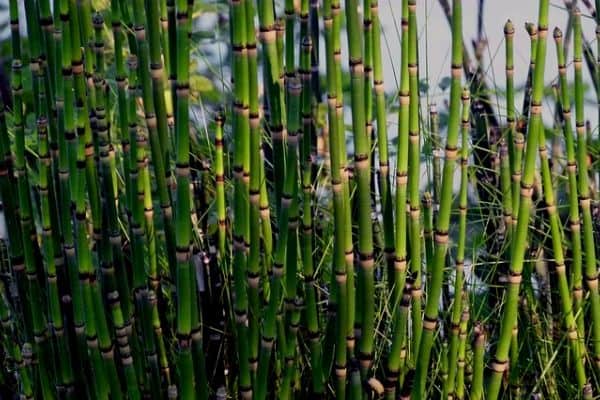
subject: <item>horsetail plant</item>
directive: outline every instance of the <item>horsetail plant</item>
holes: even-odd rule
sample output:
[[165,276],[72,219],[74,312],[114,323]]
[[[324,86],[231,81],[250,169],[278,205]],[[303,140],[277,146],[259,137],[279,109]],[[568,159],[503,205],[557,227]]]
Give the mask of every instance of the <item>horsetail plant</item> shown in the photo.
[[[428,288],[428,294],[424,317],[422,342],[418,345],[419,353],[414,386],[412,392],[412,396],[423,396],[425,390],[426,372],[429,367],[429,362],[434,333],[437,324],[438,310],[438,304],[443,282],[443,273],[448,245],[448,233],[452,203],[452,193],[454,168],[458,152],[457,148],[460,130],[461,77],[462,51],[461,45],[462,31],[462,13],[460,0],[454,0],[453,4],[452,37],[452,77],[450,97],[450,114],[448,124],[448,134],[446,143],[445,160],[443,169],[440,205],[434,238],[435,246],[434,262],[430,266],[434,269],[428,272],[431,277]],[[455,292],[456,300],[461,296],[461,292]],[[463,106],[468,105],[468,97]]]
[[459,338],[461,327],[461,318],[463,311],[464,255],[466,221],[467,183],[466,185],[467,173],[467,168],[466,164],[468,160],[467,136],[470,128],[469,112],[470,108],[470,97],[468,89],[464,89],[462,95],[462,114],[461,131],[462,135],[461,156],[461,175],[459,209],[460,216],[458,246],[456,258],[454,293],[454,299],[452,307],[451,324],[451,335],[449,343],[448,358],[449,371],[445,391],[449,396],[454,396],[456,375],[457,370],[454,367],[457,363],[459,343]]
[[511,335],[517,319],[517,306],[527,240],[529,218],[532,205],[533,183],[535,169],[536,153],[539,141],[539,131],[541,123],[541,99],[543,91],[543,75],[545,67],[546,51],[546,39],[548,19],[548,2],[543,0],[539,4],[538,33],[539,37],[536,52],[536,64],[533,76],[533,83],[531,115],[527,128],[527,140],[525,152],[525,162],[522,169],[521,191],[516,231],[514,237],[514,245],[511,252],[511,260],[500,334],[494,358],[491,364],[491,371],[486,392],[487,398],[496,399],[500,389],[501,377],[507,366]]
[[578,336],[582,339],[584,334],[583,323],[583,315],[580,311],[582,306],[583,297],[582,254],[580,212],[578,198],[577,173],[577,162],[571,120],[571,103],[567,83],[565,59],[562,43],[562,33],[558,28],[554,30],[554,38],[556,42],[559,74],[560,92],[560,105],[562,113],[563,134],[565,138],[565,142],[567,161],[567,170],[569,185],[569,226],[571,237],[571,247],[572,253],[570,289],[572,291],[573,307],[573,313],[576,318],[578,330]]
[[[406,358],[406,331],[408,315],[408,310],[403,293],[406,289],[411,290],[406,283],[407,257],[407,215],[406,208],[407,200],[408,164],[409,124],[408,116],[410,99],[409,93],[408,58],[409,45],[408,28],[408,0],[403,0],[402,4],[401,73],[401,85],[399,93],[400,108],[398,114],[398,140],[396,172],[395,219],[395,252],[392,291],[392,310],[394,310],[392,322],[392,343],[389,353],[386,368],[386,382],[388,398],[395,396],[396,388],[401,371],[402,358]],[[400,298],[402,298],[402,303],[400,306]]]
[[[374,263],[371,210],[370,138],[366,128],[366,123],[364,89],[365,84],[364,77],[363,49],[360,47],[363,40],[359,30],[347,29],[349,48],[349,63],[351,76],[352,120],[353,137],[355,150],[354,157],[354,162],[357,185],[357,196],[359,220],[359,241],[358,245],[359,265],[359,271],[357,279],[357,305],[362,313],[359,328],[359,355],[361,374],[364,378],[369,373],[373,359],[373,337],[370,333],[374,328],[375,323],[374,286]],[[347,23],[353,26],[360,26],[356,0],[348,0],[345,7]]]
[[418,66],[417,49],[417,30],[416,1],[408,1],[408,40],[407,65],[409,86],[408,127],[408,170],[409,174],[408,185],[408,197],[410,220],[409,225],[410,255],[411,289],[412,300],[411,305],[412,328],[411,347],[411,361],[415,362],[420,352],[420,342],[423,330],[422,305],[422,279],[421,275],[422,263],[421,226],[419,185],[420,175],[420,145],[421,137],[419,115]]
[[332,280],[335,295],[330,297],[330,307],[335,316],[335,322],[331,324],[334,338],[330,339],[335,347],[335,353],[333,357],[335,374],[335,394],[339,397],[345,397],[346,392],[347,358],[346,340],[349,326],[353,329],[349,324],[351,307],[349,306],[350,296],[352,292],[348,293],[348,276],[354,273],[353,268],[348,272],[345,254],[346,238],[345,220],[348,200],[345,189],[345,167],[341,153],[343,149],[343,132],[339,123],[339,105],[337,65],[339,61],[340,54],[336,52],[336,34],[339,34],[339,3],[334,7],[333,0],[327,0],[324,4],[324,11],[323,16],[325,28],[326,61],[327,73],[330,78],[327,85],[328,99],[328,109],[330,148],[331,181],[333,196],[334,222],[334,236],[332,266],[334,276]]
[[575,91],[575,118],[577,141],[577,165],[579,169],[578,180],[579,189],[578,193],[582,219],[584,260],[586,285],[588,289],[591,317],[591,351],[597,369],[600,365],[600,295],[598,289],[598,274],[596,261],[594,237],[592,222],[589,182],[587,142],[586,131],[584,121],[582,75],[582,46],[581,15],[579,10],[576,6],[573,11],[574,23],[573,37],[574,49],[573,56]]
[[[401,1],[400,54],[388,58],[400,72],[397,96],[390,96],[385,44],[394,41],[387,26],[388,16],[377,1],[297,1],[233,0],[226,6],[183,0],[53,0],[9,0],[11,70],[0,70],[0,229],[0,298],[0,396],[51,399],[272,398],[487,398],[531,396],[592,398],[596,393],[600,335],[595,244],[597,145],[593,122],[585,120],[586,76],[581,69],[584,57],[596,89],[598,49],[585,41],[580,11],[572,4],[565,37],[555,28],[558,74],[549,97],[544,84],[549,1],[539,0],[538,24],[528,23],[530,61],[521,72],[515,54],[522,39],[509,19],[504,26],[506,91],[493,100],[486,70],[481,5],[473,58],[463,40],[461,0],[438,1],[451,25],[451,76],[434,89],[433,77],[424,65],[439,39],[417,23],[417,0]],[[554,106],[555,124],[548,129],[542,115],[542,100]],[[526,81],[521,114],[515,109],[520,72]],[[388,115],[397,112],[397,139],[389,134]],[[209,14],[229,29],[205,30]],[[573,43],[573,64],[566,61],[569,44]],[[584,1],[597,23],[596,6]],[[1,76],[10,78],[7,94]],[[202,47],[218,43],[218,52]]]

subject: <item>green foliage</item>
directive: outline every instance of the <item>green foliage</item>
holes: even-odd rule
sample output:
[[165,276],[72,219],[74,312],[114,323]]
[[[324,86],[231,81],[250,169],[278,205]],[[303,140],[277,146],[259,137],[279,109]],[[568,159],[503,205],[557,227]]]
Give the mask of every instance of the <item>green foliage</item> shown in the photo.
[[[572,8],[570,42],[554,31],[558,64],[544,57],[547,38],[537,35],[530,56],[536,66],[524,86],[513,80],[513,42],[527,37],[509,22],[505,26],[506,88],[492,82],[483,53],[486,43],[476,39],[474,59],[463,43],[461,0],[439,1],[451,25],[453,69],[436,78],[424,74],[427,57],[419,57],[422,1],[404,0],[397,4],[403,21],[395,38],[380,25],[384,3],[330,0],[201,2],[180,0],[12,0],[0,4],[0,32],[24,5],[25,37],[14,31],[0,46],[10,102],[0,107],[0,188],[5,234],[0,245],[0,397],[126,399],[291,398],[395,398],[411,392],[413,398],[591,398],[599,394],[600,376],[594,362],[600,352],[600,312],[596,282],[600,153],[597,123],[588,110],[597,107],[598,48],[582,35],[579,12]],[[394,94],[384,91],[383,40],[399,40],[402,52],[392,58],[400,74]],[[540,25],[547,25],[548,0],[540,0]],[[514,104],[519,93],[527,94],[524,106]],[[544,69],[558,75],[549,86]],[[437,44],[437,37],[429,36],[428,49]]]

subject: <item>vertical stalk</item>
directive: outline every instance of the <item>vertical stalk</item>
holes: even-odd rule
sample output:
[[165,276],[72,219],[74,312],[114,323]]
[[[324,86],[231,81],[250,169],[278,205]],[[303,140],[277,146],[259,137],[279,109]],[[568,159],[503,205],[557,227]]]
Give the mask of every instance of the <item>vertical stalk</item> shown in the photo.
[[226,249],[227,243],[226,211],[225,188],[224,159],[224,150],[223,129],[225,122],[225,115],[220,109],[215,116],[215,166],[216,208],[218,228],[217,241],[218,258],[225,264],[227,257]]
[[585,278],[588,289],[592,325],[591,330],[591,346],[596,368],[600,370],[600,295],[598,289],[598,272],[596,264],[596,249],[591,212],[590,184],[589,179],[587,141],[586,131],[584,121],[584,93],[582,77],[582,41],[581,14],[578,8],[574,7],[573,11],[574,23],[573,35],[574,39],[574,52],[573,57],[575,88],[575,118],[577,138],[577,160],[579,171],[578,177],[579,191],[579,197],[583,226],[583,249],[585,256]]
[[[572,309],[572,302],[567,280],[565,263],[562,245],[563,241],[559,217],[557,214],[557,209],[554,198],[554,191],[551,174],[549,166],[544,130],[542,126],[539,131],[539,148],[541,163],[541,169],[546,207],[550,224],[555,273],[558,281],[558,287],[561,303],[565,328],[566,328],[576,374],[577,382],[579,388],[582,393],[586,382],[586,378],[576,324]],[[577,28],[574,29],[576,34]]]
[[468,89],[464,88],[462,95],[462,120],[461,124],[462,128],[461,165],[461,177],[459,195],[459,233],[454,282],[454,299],[452,307],[451,322],[451,328],[448,356],[448,364],[449,370],[448,377],[444,386],[444,391],[447,396],[455,397],[457,371],[456,366],[459,349],[461,322],[461,318],[463,311],[464,258],[466,227],[467,199],[467,173],[468,151],[467,139],[470,128],[469,111],[470,113],[470,95]]
[[510,171],[510,177],[512,184],[511,192],[512,198],[511,208],[513,212],[511,216],[511,227],[516,221],[516,217],[514,211],[518,206],[519,191],[521,167],[520,159],[517,155],[517,151],[515,142],[516,138],[515,99],[514,78],[514,36],[515,30],[512,21],[508,20],[504,27],[505,42],[506,72],[506,117],[508,130],[506,140],[509,149]]
[[429,108],[430,118],[431,141],[432,147],[433,180],[432,184],[433,188],[433,199],[434,199],[436,214],[439,207],[440,201],[441,179],[442,171],[441,160],[443,156],[442,142],[439,130],[439,117],[436,104],[430,104]]
[[[172,145],[169,136],[168,124],[172,117],[171,104],[167,104],[166,99],[169,91],[165,81],[165,73],[162,58],[160,36],[159,13],[159,0],[145,0],[146,14],[146,30],[148,37],[150,74],[152,86],[152,94],[156,116],[156,127],[158,134],[158,147],[163,158],[162,163],[154,159],[157,154],[153,151],[153,161],[156,178],[159,182],[159,198],[166,244],[167,258],[171,271],[176,262],[175,257],[175,229],[173,225],[173,219],[169,191],[162,186],[167,185],[171,179],[170,160],[170,154]],[[193,7],[193,2],[188,2],[188,15]],[[189,58],[189,50],[184,56]]]
[[[192,240],[192,232],[190,216],[190,171],[189,148],[190,144],[189,93],[189,64],[190,42],[189,38],[191,25],[188,8],[191,4],[186,0],[178,0],[176,6],[177,17],[176,48],[177,67],[176,72],[176,90],[177,104],[175,121],[176,137],[175,153],[176,163],[175,175],[177,185],[175,223],[177,229],[175,233],[176,248],[177,274],[177,315],[178,359],[177,364],[179,375],[179,393],[182,399],[194,399],[194,370],[191,350],[192,308],[197,306],[192,303],[193,296],[191,292],[195,286],[191,284],[194,277],[190,264]],[[153,151],[153,160],[155,167],[163,160],[163,154]],[[142,70],[146,72],[140,78],[148,80],[147,64],[142,62]],[[154,131],[156,130],[155,118],[152,114]],[[146,57],[145,50],[139,52]],[[147,46],[145,41],[139,44]],[[151,132],[150,136],[152,142],[152,135],[156,132]],[[161,173],[157,169],[155,174]],[[150,111],[146,110],[147,116]],[[154,144],[152,148],[158,147]]]
[[[277,333],[277,315],[281,300],[283,279],[285,271],[290,219],[297,193],[298,131],[300,127],[300,102],[301,86],[297,78],[288,80],[287,95],[290,102],[290,117],[288,121],[288,153],[286,170],[290,172],[286,176],[278,219],[279,235],[274,255],[274,260],[270,285],[270,295],[264,317],[258,368],[256,382],[256,399],[264,399],[267,392],[267,377],[272,350]],[[285,332],[278,336],[285,341]],[[284,349],[285,342],[279,342]]]
[[473,372],[473,377],[470,394],[470,398],[474,400],[482,400],[484,391],[483,388],[484,364],[484,360],[486,340],[486,335],[481,323],[477,322],[473,328],[474,341],[473,344],[474,351],[472,364]]
[[410,265],[412,282],[411,286],[412,304],[411,314],[412,320],[412,327],[411,360],[416,362],[419,352],[423,328],[422,309],[422,248],[421,211],[420,207],[421,201],[419,192],[420,172],[420,160],[421,138],[419,115],[420,99],[418,85],[418,47],[416,5],[416,1],[408,1],[408,49],[407,53],[408,61],[407,67],[409,84],[408,127],[408,179],[409,191],[408,195],[410,214],[409,232],[408,237],[410,241]]
[[[407,289],[405,284],[407,263],[407,214],[406,210],[407,200],[408,166],[409,120],[409,100],[408,52],[409,48],[408,27],[408,0],[403,0],[402,5],[401,69],[401,80],[399,94],[400,107],[398,114],[398,138],[396,168],[395,221],[395,252],[392,291],[393,321],[394,325],[392,339],[392,344],[386,367],[386,383],[388,398],[394,398],[401,367],[402,353],[406,354],[406,330],[408,314],[408,304],[404,304],[405,297],[401,294]],[[410,296],[406,300],[410,302]]]
[[568,84],[562,33],[559,29],[555,29],[553,34],[556,43],[560,90],[560,105],[562,112],[563,136],[564,134],[567,162],[569,205],[569,228],[571,236],[571,245],[572,257],[570,275],[570,287],[573,299],[573,310],[578,328],[578,335],[582,341],[584,337],[584,324],[582,308],[583,300],[582,250],[580,213],[578,197],[577,169],[577,161],[571,120],[571,102]]
[[[374,336],[370,333],[375,330],[374,277],[373,269],[374,265],[371,208],[370,139],[365,129],[366,123],[364,88],[365,83],[364,78],[363,51],[362,46],[363,40],[360,29],[347,29],[349,52],[349,62],[351,78],[351,90],[352,126],[354,145],[354,162],[357,185],[357,196],[359,220],[358,224],[359,238],[358,243],[359,263],[358,286],[358,297],[362,302],[362,313],[359,343],[359,356],[362,377],[364,377],[369,373],[373,360]],[[360,27],[357,0],[347,0],[345,9],[347,24],[351,27]]]
[[[117,123],[118,133],[121,143],[123,179],[125,183],[125,208],[130,212],[129,208],[133,194],[131,189],[129,173],[130,161],[131,154],[130,151],[128,108],[127,107],[127,74],[124,53],[121,49],[125,46],[120,7],[117,0],[111,0],[111,9],[113,36],[115,49],[115,64],[116,74],[115,79],[117,83],[117,104],[118,108]],[[113,247],[115,254],[117,281],[120,301],[124,319],[127,326],[131,329],[131,322],[132,308],[129,283],[121,249],[122,243],[122,239],[120,235],[120,231],[116,231],[117,236],[112,239]]]
[[315,285],[316,279],[314,265],[313,203],[314,197],[313,191],[312,160],[312,151],[315,127],[315,121],[313,112],[314,86],[312,82],[312,73],[310,67],[311,56],[313,52],[311,36],[307,35],[302,39],[300,73],[302,81],[302,119],[303,123],[302,134],[301,162],[302,166],[302,229],[301,246],[302,252],[301,256],[303,265],[306,327],[308,332],[308,338],[310,346],[310,352],[312,383],[312,392],[316,395],[323,395],[325,391],[322,360],[323,356],[322,351],[319,318],[318,301]]
[[459,343],[458,350],[457,365],[456,386],[454,398],[458,400],[464,399],[465,391],[465,368],[466,362],[465,358],[466,354],[466,346],[467,330],[469,319],[469,309],[466,305],[462,313],[460,321]]
[[[338,121],[339,116],[338,105],[341,94],[338,93],[337,71],[340,54],[336,52],[338,40],[335,35],[339,32],[339,3],[328,0],[324,2],[323,18],[325,30],[326,60],[328,104],[328,116],[330,143],[331,184],[333,193],[334,225],[334,241],[333,246],[332,269],[334,273],[332,280],[333,295],[329,299],[328,309],[335,314],[332,322],[330,318],[330,328],[333,324],[333,340],[335,347],[333,357],[335,376],[335,393],[338,398],[344,398],[346,391],[347,357],[346,339],[348,332],[352,332],[353,326],[349,324],[350,309],[349,277],[353,270],[348,271],[345,252],[347,228],[345,224],[346,220],[346,203],[347,199],[345,191],[342,162],[344,149],[343,132]],[[325,368],[329,364],[325,360]]]
[[249,226],[249,247],[247,271],[247,279],[249,294],[249,361],[251,370],[254,374],[257,370],[260,326],[260,298],[259,293],[260,271],[260,241],[261,237],[260,216],[260,186],[262,177],[261,172],[262,159],[261,154],[261,130],[259,110],[258,75],[256,35],[254,22],[255,16],[255,8],[253,2],[249,1],[246,4],[246,31],[248,55],[249,101],[249,124],[250,128],[249,155],[250,159],[249,168],[249,195],[250,205],[248,222]]
[[[413,396],[422,396],[425,391],[426,379],[434,333],[437,325],[439,299],[443,282],[443,273],[448,247],[448,233],[452,203],[453,181],[454,169],[458,153],[457,148],[460,129],[460,113],[462,65],[463,58],[462,53],[462,8],[460,0],[454,0],[452,11],[452,76],[450,96],[450,114],[448,124],[448,130],[443,171],[440,204],[434,239],[435,244],[433,270],[429,272],[430,278],[423,326],[424,330],[419,347],[419,356],[416,367],[415,382],[412,392]],[[456,297],[461,295],[457,292]]]
[[[172,214],[172,209],[169,189],[167,185],[167,168],[164,155],[160,137],[158,117],[153,88],[153,77],[162,73],[162,65],[158,69],[158,65],[154,63],[154,50],[150,51],[150,43],[146,26],[154,25],[144,11],[144,5],[143,0],[134,0],[134,27],[138,59],[139,77],[142,94],[144,111],[149,137],[152,164],[160,207],[163,218],[168,246],[169,240],[170,219]],[[176,276],[175,266],[171,263],[173,252],[170,252],[169,263],[171,276]],[[178,46],[187,46],[184,55],[189,55],[189,37],[181,43],[178,42]],[[180,17],[184,22],[183,13],[187,13],[187,3]],[[186,30],[186,28],[178,25],[179,30]],[[184,68],[189,69],[189,64]]]
[[394,232],[394,206],[392,200],[392,192],[390,183],[389,172],[388,140],[386,114],[386,103],[383,78],[383,64],[381,52],[381,25],[379,14],[378,4],[376,0],[371,0],[370,4],[373,24],[372,30],[373,50],[373,81],[375,96],[375,104],[377,128],[377,133],[379,168],[378,172],[379,180],[380,201],[383,217],[384,243],[385,247],[384,250],[388,267],[388,272],[390,272],[390,282],[393,282],[394,262],[394,245],[395,241]]
[[[38,163],[38,190],[40,197],[40,217],[42,228],[42,251],[46,272],[47,284],[48,318],[56,344],[58,353],[56,380],[57,389],[59,393],[73,385],[73,372],[71,368],[71,360],[69,356],[67,336],[63,326],[63,312],[59,296],[57,277],[57,265],[54,251],[55,247],[56,233],[51,221],[52,205],[49,193],[49,182],[52,178],[51,167],[51,160],[48,139],[48,120],[45,114],[40,114],[37,121],[38,139],[38,152],[39,156]],[[40,102],[45,102],[44,91],[40,90]],[[59,253],[56,257],[60,258]]]
[[533,85],[531,115],[528,124],[527,144],[525,152],[525,161],[521,183],[521,194],[519,204],[518,220],[514,237],[514,246],[511,253],[511,259],[502,320],[500,334],[494,358],[492,362],[486,392],[488,399],[494,400],[498,397],[502,376],[507,367],[512,332],[517,320],[519,292],[526,248],[529,220],[532,203],[533,185],[537,152],[539,140],[539,130],[542,125],[541,113],[542,109],[543,82],[546,56],[546,43],[548,12],[548,0],[540,0],[539,12],[538,33],[539,37],[536,53],[536,66],[533,77]]

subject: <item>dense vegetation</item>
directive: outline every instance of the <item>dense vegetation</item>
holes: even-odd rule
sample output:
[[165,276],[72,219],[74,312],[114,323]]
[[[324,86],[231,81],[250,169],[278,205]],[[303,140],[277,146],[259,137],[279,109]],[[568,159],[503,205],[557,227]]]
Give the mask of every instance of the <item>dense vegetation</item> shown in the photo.
[[[397,94],[384,93],[381,30],[377,0],[303,0],[297,1],[241,0],[200,4],[189,0],[25,0],[22,14],[19,0],[10,0],[9,70],[10,87],[0,103],[0,191],[7,234],[0,269],[0,395],[25,399],[294,398],[404,399],[595,398],[600,395],[600,300],[596,252],[600,225],[597,128],[586,114],[584,72],[600,102],[600,41],[586,41],[576,2],[567,2],[568,29],[549,31],[549,0],[539,0],[538,24],[528,24],[530,62],[523,104],[515,105],[514,40],[528,40],[521,28],[505,23],[506,87],[487,81],[481,55],[485,42],[479,35],[473,58],[463,40],[461,0],[439,1],[448,18],[452,38],[447,105],[427,104],[420,55],[416,0],[399,0],[401,53],[392,59],[401,72]],[[196,17],[210,9],[227,25],[226,55],[200,70],[196,45],[204,39],[194,28]],[[600,2],[582,1],[600,33]],[[547,47],[555,45],[557,60],[547,57]],[[544,78],[549,69],[555,77],[549,86]],[[342,42],[347,44],[347,60],[342,60]],[[388,124],[390,114],[397,115],[397,125]]]

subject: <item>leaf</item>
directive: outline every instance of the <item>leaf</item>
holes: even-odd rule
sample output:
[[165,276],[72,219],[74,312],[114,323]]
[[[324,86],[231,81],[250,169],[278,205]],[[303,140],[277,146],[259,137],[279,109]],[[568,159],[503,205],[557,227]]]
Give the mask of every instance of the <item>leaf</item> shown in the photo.
[[450,86],[451,82],[451,78],[447,76],[443,78],[442,78],[438,86],[442,91],[446,91]]
[[190,88],[193,93],[200,93],[209,92],[213,90],[214,86],[211,80],[201,75],[193,75],[190,79]]
[[316,122],[318,126],[324,126],[326,122],[326,118],[328,110],[328,107],[326,103],[320,103],[317,105],[316,114]]

